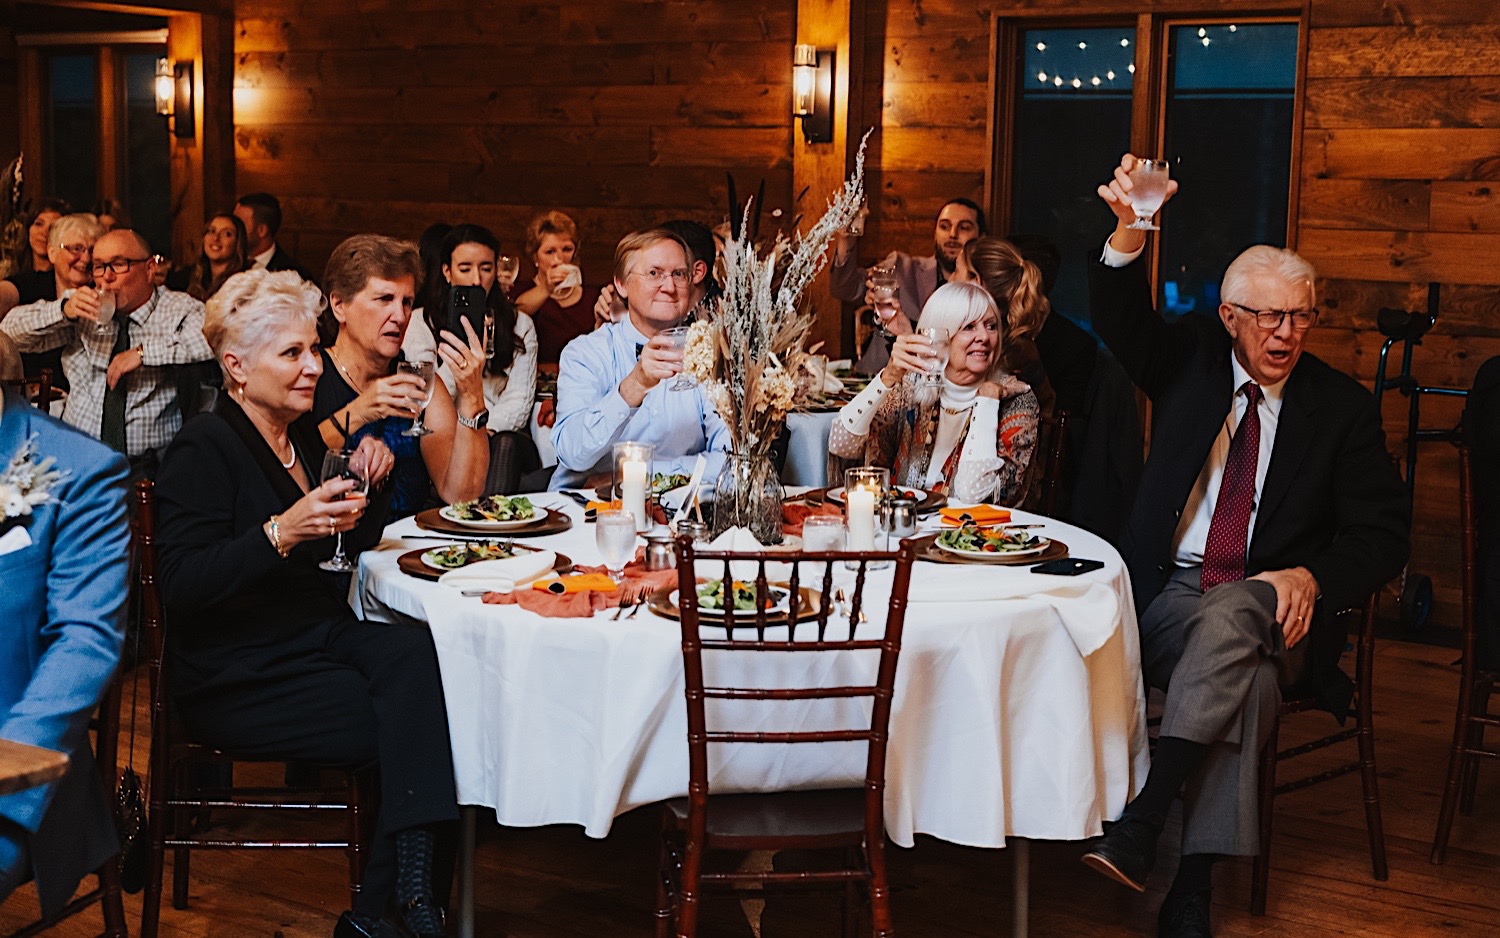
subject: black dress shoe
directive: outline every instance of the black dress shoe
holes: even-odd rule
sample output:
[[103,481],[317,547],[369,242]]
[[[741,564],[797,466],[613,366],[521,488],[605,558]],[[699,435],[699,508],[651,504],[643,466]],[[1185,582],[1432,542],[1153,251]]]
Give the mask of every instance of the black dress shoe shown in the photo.
[[384,919],[371,918],[351,911],[346,911],[340,916],[333,933],[333,938],[410,938],[410,933],[404,929],[390,923]]
[[1170,891],[1164,901],[1159,913],[1158,938],[1212,938],[1210,923],[1211,889],[1205,888],[1185,896],[1177,895]]
[[1156,847],[1163,825],[1162,819],[1158,816],[1134,817],[1127,812],[1120,821],[1111,826],[1104,839],[1082,858],[1084,863],[1104,875],[1139,892],[1145,892],[1144,882],[1156,861]]

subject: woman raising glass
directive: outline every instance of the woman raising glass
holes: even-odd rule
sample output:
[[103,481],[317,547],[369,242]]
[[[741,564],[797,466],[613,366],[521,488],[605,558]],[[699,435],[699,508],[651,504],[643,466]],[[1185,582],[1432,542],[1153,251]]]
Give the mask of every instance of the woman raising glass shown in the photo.
[[[442,937],[442,915],[434,898],[432,870],[440,832],[458,818],[447,720],[432,637],[426,628],[360,621],[318,565],[332,554],[339,535],[352,551],[379,541],[384,519],[359,492],[364,480],[379,487],[391,473],[394,458],[379,439],[362,439],[348,461],[361,480],[335,478],[319,483],[326,447],[309,415],[322,367],[316,324],[323,297],[295,273],[258,270],[237,274],[208,302],[203,330],[222,372],[227,393],[218,396],[212,411],[186,423],[163,456],[157,484],[162,587],[173,617],[168,649],[173,695],[188,735],[197,742],[269,760],[291,759],[335,767],[379,763],[381,795],[368,862],[355,906],[336,922],[335,938],[407,935]],[[391,907],[402,909],[406,933],[382,919]]]
[[599,287],[584,286],[581,272],[575,262],[578,241],[577,226],[570,217],[560,211],[550,211],[536,217],[528,227],[526,247],[534,262],[536,269],[534,283],[525,289],[520,281],[512,288],[512,296],[518,310],[533,317],[538,340],[538,360],[542,366],[556,366],[563,348],[575,338],[594,329],[594,307],[599,295]]
[[[451,336],[456,325],[452,316],[453,287],[480,287],[486,297],[482,314],[492,324],[483,382],[490,446],[490,465],[484,493],[511,494],[519,490],[522,476],[541,467],[535,444],[526,432],[535,395],[537,351],[536,329],[530,317],[519,315],[497,284],[498,241],[490,230],[479,225],[461,224],[451,229],[438,248],[438,288],[428,291],[431,304],[413,314],[402,348],[408,361],[435,358],[436,336]],[[457,390],[452,371],[445,362],[437,371],[450,394]]]
[[167,275],[166,284],[167,288],[185,292],[197,299],[205,301],[216,293],[228,278],[247,268],[246,242],[247,237],[243,222],[231,213],[219,213],[210,218],[203,231],[201,252],[193,266]]
[[[914,332],[908,319],[894,316],[891,326],[898,333],[888,363],[861,393],[841,409],[831,429],[829,448],[834,455],[890,468],[896,484],[944,493],[957,500],[1016,505],[1025,497],[1028,471],[1037,442],[1037,400],[1030,388],[999,365],[1005,338],[994,301],[980,285],[956,281],[938,288],[926,302]],[[930,374],[945,350],[947,362],[934,393],[923,393],[917,382]],[[922,332],[942,329],[949,337],[945,349],[936,349]]]
[[[483,493],[489,457],[483,385],[484,350],[481,337],[465,322],[465,341],[448,334],[436,345],[437,356],[455,378],[455,396],[438,380],[429,389],[419,377],[398,369],[421,270],[419,254],[411,243],[377,235],[357,235],[342,242],[330,255],[323,282],[330,304],[323,321],[325,368],[319,381],[313,412],[324,442],[331,448],[343,447],[346,437],[373,436],[384,441],[396,456],[391,518],[402,518],[430,506],[434,487],[439,500],[448,503],[478,498]],[[419,414],[429,433],[419,436],[405,434]]]

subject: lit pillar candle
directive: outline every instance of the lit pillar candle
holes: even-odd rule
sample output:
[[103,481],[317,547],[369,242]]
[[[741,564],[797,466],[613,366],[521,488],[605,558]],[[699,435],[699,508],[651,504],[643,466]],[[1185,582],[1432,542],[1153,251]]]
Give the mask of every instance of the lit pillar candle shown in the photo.
[[875,522],[874,515],[875,493],[868,489],[847,489],[845,495],[849,546],[851,550],[862,551],[872,551],[875,545]]
[[627,459],[621,463],[621,509],[634,515],[637,531],[643,531],[651,528],[651,520],[646,511],[647,465],[644,461]]

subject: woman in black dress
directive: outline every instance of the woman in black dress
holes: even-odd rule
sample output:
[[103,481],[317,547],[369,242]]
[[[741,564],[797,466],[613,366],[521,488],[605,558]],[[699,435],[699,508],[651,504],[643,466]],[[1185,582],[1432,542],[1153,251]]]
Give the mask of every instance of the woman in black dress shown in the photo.
[[[344,766],[379,761],[382,792],[375,837],[356,908],[339,918],[335,938],[403,934],[381,917],[395,904],[411,932],[424,937],[444,934],[431,880],[435,833],[458,818],[446,713],[433,643],[427,629],[358,621],[318,563],[331,555],[337,532],[353,550],[378,541],[384,518],[361,497],[347,497],[355,483],[345,478],[318,484],[325,446],[309,415],[322,366],[316,328],[322,295],[294,273],[255,270],[232,277],[208,304],[204,331],[224,374],[226,391],[211,412],[187,422],[162,459],[157,486],[163,588],[172,619],[169,646],[175,699],[186,730],[199,742],[269,759]],[[379,440],[365,439],[352,458],[377,488],[390,476],[394,458]]]

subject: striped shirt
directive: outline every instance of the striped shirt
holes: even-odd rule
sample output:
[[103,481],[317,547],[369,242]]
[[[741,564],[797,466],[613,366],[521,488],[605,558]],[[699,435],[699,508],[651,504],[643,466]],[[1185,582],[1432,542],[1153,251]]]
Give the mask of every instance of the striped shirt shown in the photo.
[[[203,335],[204,305],[185,293],[158,288],[145,303],[130,313],[130,345],[142,349],[142,365],[121,379],[126,386],[125,434],[128,456],[138,456],[166,446],[181,426],[181,414],[177,404],[177,370],[173,367],[213,359],[213,354]],[[63,368],[71,387],[63,412],[63,421],[95,437],[100,436],[107,375],[118,327],[117,320],[101,330],[92,321],[67,319],[62,312],[62,299],[16,307],[0,324],[0,328],[24,352],[42,352],[61,347]]]

